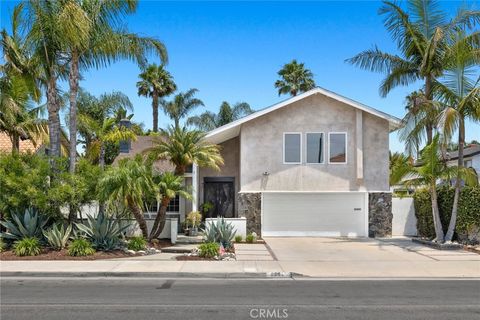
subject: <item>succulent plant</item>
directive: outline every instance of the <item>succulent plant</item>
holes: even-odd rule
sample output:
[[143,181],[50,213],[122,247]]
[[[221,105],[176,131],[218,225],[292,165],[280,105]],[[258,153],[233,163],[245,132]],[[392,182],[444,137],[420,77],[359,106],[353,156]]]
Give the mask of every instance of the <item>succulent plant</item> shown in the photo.
[[65,248],[70,236],[72,229],[72,225],[68,225],[66,230],[63,224],[57,224],[53,225],[51,229],[43,232],[43,234],[47,242],[50,247],[56,250],[60,250]]
[[89,216],[87,222],[84,224],[78,223],[76,225],[80,232],[84,234],[87,239],[89,239],[97,250],[111,250],[115,249],[119,246],[120,238],[125,231],[129,228],[130,224],[121,225],[118,220],[109,217],[103,213],[99,213],[96,218]]
[[48,223],[48,219],[44,218],[44,216],[40,214],[34,209],[28,209],[23,213],[16,213],[12,214],[10,220],[4,221],[0,221],[0,224],[5,227],[7,231],[0,234],[3,239],[16,240],[20,240],[24,238],[37,238],[37,240],[41,240],[43,237],[42,231],[47,223]]
[[231,223],[227,222],[223,217],[218,217],[216,222],[208,223],[204,231],[204,237],[206,242],[214,242],[222,244],[224,248],[232,248],[232,242],[235,236],[236,231]]

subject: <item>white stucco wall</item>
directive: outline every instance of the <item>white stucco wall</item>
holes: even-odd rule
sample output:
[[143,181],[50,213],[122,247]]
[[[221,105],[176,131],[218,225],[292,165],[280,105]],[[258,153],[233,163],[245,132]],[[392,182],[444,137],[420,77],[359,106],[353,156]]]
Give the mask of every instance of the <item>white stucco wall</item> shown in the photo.
[[415,216],[414,203],[412,197],[401,198],[393,197],[392,200],[392,211],[393,215],[392,226],[392,236],[417,236],[417,227],[416,225],[417,221]]
[[[234,227],[235,233],[235,235],[240,235],[245,239],[247,233],[246,232],[246,220],[245,216],[240,218],[224,218],[227,223],[231,223]],[[218,218],[208,218],[207,217],[206,222],[207,227],[209,224],[216,223],[217,219]]]

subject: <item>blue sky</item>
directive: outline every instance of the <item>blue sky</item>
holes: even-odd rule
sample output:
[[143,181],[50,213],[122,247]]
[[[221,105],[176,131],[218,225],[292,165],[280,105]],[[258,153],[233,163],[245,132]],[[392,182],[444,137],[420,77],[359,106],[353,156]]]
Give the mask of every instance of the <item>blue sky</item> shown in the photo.
[[[361,70],[344,62],[348,58],[376,44],[383,50],[394,53],[397,49],[382,25],[382,17],[376,13],[382,3],[376,1],[334,2],[175,2],[141,1],[136,14],[126,19],[129,30],[143,35],[156,37],[165,43],[169,54],[168,68],[182,92],[190,88],[199,88],[198,97],[204,101],[206,108],[198,109],[196,113],[206,110],[217,111],[222,101],[235,102],[246,101],[255,109],[261,109],[282,100],[287,96],[279,97],[273,84],[277,78],[277,72],[283,64],[294,59],[303,62],[314,73],[316,83],[320,86],[399,117],[403,117],[405,95],[414,90],[420,88],[421,84],[409,87],[400,87],[394,90],[385,98],[380,97],[378,90],[382,75]],[[139,68],[130,62],[119,62],[105,69],[84,71],[81,86],[95,95],[116,90],[126,93],[134,104],[136,121],[143,122],[146,128],[152,127],[150,99],[138,97],[135,85],[138,80]],[[15,2],[1,2],[1,27],[9,26],[9,15]],[[467,127],[467,140],[475,139],[480,140],[480,125],[469,123]],[[442,2],[442,6],[453,15],[461,2]],[[391,139],[391,150],[400,151],[404,148],[393,133]],[[164,126],[170,121],[161,113],[160,125]],[[151,62],[159,62],[153,56]]]

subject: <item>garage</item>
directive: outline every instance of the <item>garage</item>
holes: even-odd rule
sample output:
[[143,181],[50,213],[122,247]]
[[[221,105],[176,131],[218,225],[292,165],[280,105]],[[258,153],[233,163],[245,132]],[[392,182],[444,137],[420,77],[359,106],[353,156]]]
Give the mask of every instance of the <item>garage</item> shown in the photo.
[[338,193],[326,192],[313,192],[309,193],[297,192],[264,192],[262,195],[262,232],[263,236],[335,236],[364,237],[368,236],[368,216],[366,208],[366,192],[342,192]]

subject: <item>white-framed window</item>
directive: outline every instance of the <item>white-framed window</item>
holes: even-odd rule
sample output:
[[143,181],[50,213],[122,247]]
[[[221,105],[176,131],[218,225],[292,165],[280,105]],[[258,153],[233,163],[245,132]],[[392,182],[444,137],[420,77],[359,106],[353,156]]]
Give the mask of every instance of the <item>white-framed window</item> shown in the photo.
[[283,135],[283,164],[301,164],[302,160],[301,149],[302,151],[302,134],[298,132],[285,132]]
[[329,164],[347,164],[347,132],[331,132],[327,135],[329,136],[328,143],[328,150],[329,150],[328,154]]
[[306,138],[306,164],[324,164],[324,150],[325,140],[323,132],[308,132],[305,134]]

